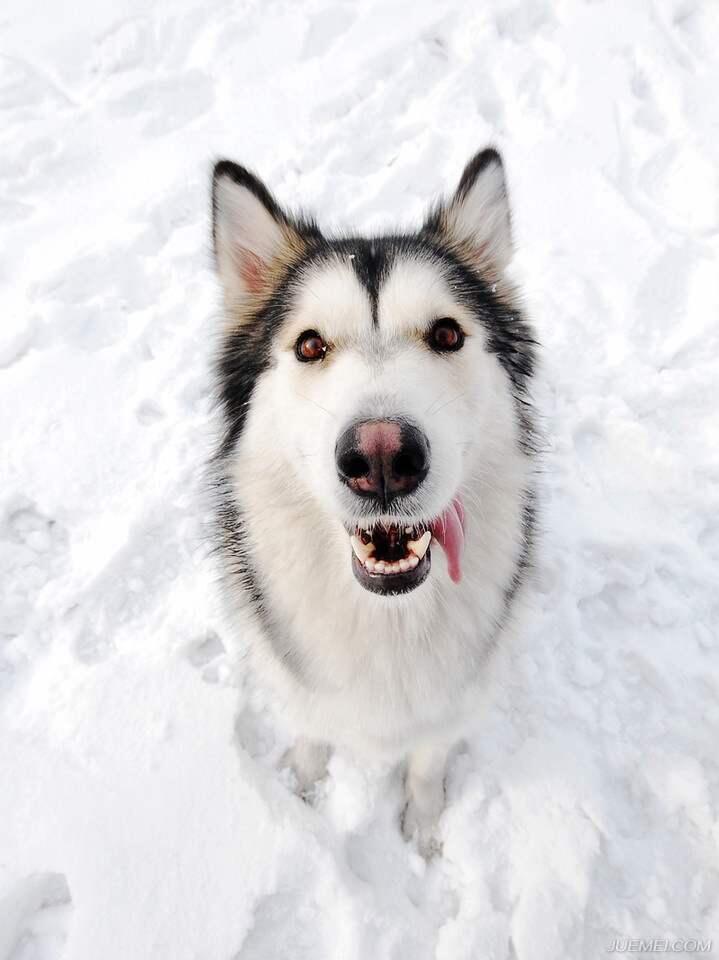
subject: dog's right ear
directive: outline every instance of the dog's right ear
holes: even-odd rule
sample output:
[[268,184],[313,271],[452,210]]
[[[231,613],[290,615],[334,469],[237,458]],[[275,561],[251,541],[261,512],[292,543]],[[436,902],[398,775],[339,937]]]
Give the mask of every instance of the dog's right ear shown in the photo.
[[306,240],[301,230],[282,210],[264,184],[245,168],[227,160],[221,160],[214,166],[212,190],[213,241],[217,270],[224,288],[227,306],[239,307],[248,302],[255,302],[270,292],[280,270],[301,256],[306,247]]

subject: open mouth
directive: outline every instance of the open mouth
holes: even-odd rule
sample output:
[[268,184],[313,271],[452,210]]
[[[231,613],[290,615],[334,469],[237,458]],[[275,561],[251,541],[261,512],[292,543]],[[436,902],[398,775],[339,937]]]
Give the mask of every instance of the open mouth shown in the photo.
[[406,593],[418,586],[427,578],[431,567],[431,544],[433,540],[443,548],[447,560],[449,577],[455,583],[459,583],[461,576],[460,562],[464,544],[464,511],[460,498],[456,498],[441,516],[432,522],[408,524],[399,522],[357,526],[350,537],[353,573],[361,585],[371,592],[387,595]]
[[354,575],[364,587],[372,592],[384,594],[399,594],[413,589],[424,581],[429,572],[431,564],[430,542],[432,538],[431,530],[422,526],[401,526],[397,524],[386,525],[378,524],[368,528],[357,528],[350,538],[353,552],[352,561]]

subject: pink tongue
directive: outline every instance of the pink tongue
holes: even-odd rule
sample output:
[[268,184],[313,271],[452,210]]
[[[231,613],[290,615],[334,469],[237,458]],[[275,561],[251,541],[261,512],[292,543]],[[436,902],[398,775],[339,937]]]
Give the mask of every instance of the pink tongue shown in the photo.
[[455,498],[451,505],[431,527],[431,531],[444,550],[447,558],[449,576],[453,582],[459,583],[461,579],[460,561],[464,545],[464,508],[459,498]]

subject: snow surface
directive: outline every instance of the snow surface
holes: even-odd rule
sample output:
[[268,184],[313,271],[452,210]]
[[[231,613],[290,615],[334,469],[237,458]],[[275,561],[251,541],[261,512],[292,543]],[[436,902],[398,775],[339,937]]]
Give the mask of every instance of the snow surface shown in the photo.
[[[0,281],[3,307],[0,328],[0,574],[3,586],[0,637],[0,959],[5,960],[296,960],[551,960],[602,957],[614,937],[712,937],[719,956],[719,599],[719,447],[715,397],[719,375],[719,60],[719,7],[714,0],[503,2],[210,0],[37,3],[3,0],[0,28]],[[222,619],[201,518],[200,473],[213,437],[207,372],[218,303],[208,246],[208,177],[212,159],[224,154],[257,168],[287,204],[312,207],[331,224],[374,228],[416,221],[429,198],[454,185],[468,156],[490,141],[506,153],[518,245],[516,266],[544,344],[544,382],[538,391],[546,429],[544,540],[533,617],[481,736],[453,758],[440,859],[426,865],[397,832],[400,777],[336,756],[316,810],[295,799],[275,766],[290,737],[245,678],[237,639]]]

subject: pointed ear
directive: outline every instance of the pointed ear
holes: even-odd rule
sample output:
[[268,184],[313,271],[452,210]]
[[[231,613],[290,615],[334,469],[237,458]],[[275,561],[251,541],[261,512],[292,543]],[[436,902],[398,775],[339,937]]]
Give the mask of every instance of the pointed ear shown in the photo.
[[215,165],[213,175],[212,203],[213,221],[213,240],[217,269],[224,288],[226,303],[235,307],[260,299],[270,291],[280,269],[299,257],[305,249],[306,243],[301,231],[281,209],[263,183],[245,168],[223,159]]
[[476,155],[466,166],[455,194],[449,202],[441,205],[430,217],[426,225],[428,229],[440,235],[453,246],[461,257],[468,262],[485,278],[491,281],[497,281],[512,258],[512,245],[510,213],[503,164],[500,154],[494,148],[487,148]]

